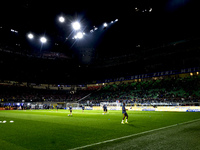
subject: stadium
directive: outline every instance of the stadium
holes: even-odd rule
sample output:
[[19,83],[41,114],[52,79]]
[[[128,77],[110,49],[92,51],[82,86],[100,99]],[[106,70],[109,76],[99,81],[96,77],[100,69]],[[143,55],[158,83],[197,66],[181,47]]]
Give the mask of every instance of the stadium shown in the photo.
[[71,150],[85,149],[142,150],[160,149],[165,150],[171,149],[176,150],[200,149],[200,50],[199,13],[198,3],[194,0],[166,0],[162,1],[140,0],[121,2],[95,2],[87,1],[75,2],[53,1],[34,1],[30,0],[14,1],[7,0],[0,5],[0,69],[0,149],[7,150],[44,150],[48,149]]

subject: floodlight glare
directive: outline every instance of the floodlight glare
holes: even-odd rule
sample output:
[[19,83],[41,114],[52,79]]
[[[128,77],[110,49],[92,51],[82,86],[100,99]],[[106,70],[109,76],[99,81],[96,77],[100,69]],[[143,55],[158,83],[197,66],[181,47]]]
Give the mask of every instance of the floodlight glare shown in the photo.
[[28,37],[29,39],[33,39],[34,37],[34,35],[30,33],[29,32]]
[[82,39],[83,37],[83,33],[82,32],[78,32],[77,35],[77,36],[78,39]]
[[41,37],[40,40],[42,43],[46,43],[47,41],[48,40],[44,37]]
[[59,16],[59,20],[62,24],[65,20],[65,18],[61,16],[60,18]]
[[107,23],[104,23],[103,26],[106,27],[108,26]]
[[79,30],[81,27],[80,23],[76,21],[77,22],[73,22],[72,25],[73,29],[75,30]]

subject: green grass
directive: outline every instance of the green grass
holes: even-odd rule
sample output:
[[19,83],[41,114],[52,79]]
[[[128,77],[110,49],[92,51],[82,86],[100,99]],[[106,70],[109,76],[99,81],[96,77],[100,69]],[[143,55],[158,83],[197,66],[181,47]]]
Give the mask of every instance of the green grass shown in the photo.
[[[111,111],[106,115],[102,115],[102,111],[96,111],[86,110],[83,114],[81,110],[73,110],[73,117],[68,117],[69,110],[59,110],[58,112],[55,110],[28,110],[24,111],[19,110],[15,111],[0,111],[0,121],[6,120],[6,123],[0,123],[0,148],[5,150],[9,149],[32,150],[43,150],[48,149],[65,150],[101,142],[126,136],[136,134],[136,135],[128,138],[121,139],[86,147],[85,149],[160,149],[200,149],[200,118],[200,113],[188,112],[152,112],[128,111],[129,119],[129,124],[121,125],[122,115],[121,111]],[[147,133],[137,135],[138,133],[139,133],[177,124],[177,126],[173,126],[169,128],[154,131]],[[184,124],[179,124],[182,123],[198,119],[199,120]],[[12,119],[15,123],[9,123]],[[187,144],[189,140],[189,144]]]

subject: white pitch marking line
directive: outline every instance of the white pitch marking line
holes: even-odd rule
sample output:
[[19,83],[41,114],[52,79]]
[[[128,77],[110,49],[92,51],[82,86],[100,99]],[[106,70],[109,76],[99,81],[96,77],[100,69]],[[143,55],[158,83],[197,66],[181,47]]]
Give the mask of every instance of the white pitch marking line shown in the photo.
[[89,147],[98,145],[111,142],[118,140],[124,139],[126,138],[133,137],[135,136],[144,134],[160,130],[165,129],[179,125],[181,125],[194,122],[197,121],[199,121],[200,119],[200,118],[198,119],[186,122],[176,124],[168,126],[155,129],[146,131],[139,133],[134,134],[126,136],[113,139],[105,141],[100,142],[87,145],[83,146],[70,149],[71,150],[75,150]]

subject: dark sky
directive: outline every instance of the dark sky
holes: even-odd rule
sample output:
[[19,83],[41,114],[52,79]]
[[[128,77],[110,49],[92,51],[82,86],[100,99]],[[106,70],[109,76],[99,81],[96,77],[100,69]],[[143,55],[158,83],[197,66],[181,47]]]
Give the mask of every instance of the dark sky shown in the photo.
[[[42,64],[39,68],[31,58],[28,64],[37,70],[35,75],[28,68],[24,70],[23,65],[27,63],[25,60],[12,59],[12,57],[7,61],[6,60],[1,61],[3,67],[8,68],[13,68],[18,74],[13,80],[28,80],[36,79],[37,83],[38,78],[42,73],[41,81],[45,80],[51,71],[55,73],[51,76],[57,76],[59,71],[63,78],[57,77],[61,82],[65,81],[66,77],[72,77],[76,81],[80,73],[83,79],[88,73],[87,79],[92,79],[105,78],[125,76],[128,74],[139,74],[143,73],[169,70],[175,68],[183,68],[192,67],[199,63],[192,58],[198,56],[198,51],[191,52],[187,51],[184,55],[180,55],[182,48],[175,53],[172,53],[176,47],[169,49],[170,55],[166,56],[168,49],[156,49],[162,45],[171,43],[178,41],[188,41],[184,39],[198,38],[200,34],[200,24],[199,17],[200,11],[198,0],[142,0],[110,1],[63,1],[59,0],[53,1],[24,0],[16,1],[7,0],[1,1],[0,10],[0,46],[3,47],[11,46],[11,50],[24,52],[26,49],[30,52],[36,53],[43,52],[61,52],[74,59],[70,59],[70,64],[66,58],[66,64],[61,62],[58,68],[56,63],[53,68],[54,62],[50,65]],[[87,34],[80,40],[73,40],[74,33],[70,24],[76,20],[80,21],[82,26],[81,30]],[[104,66],[110,66],[110,62],[108,57],[120,56],[123,55],[120,59],[114,59],[110,67],[104,68]],[[30,32],[35,35],[35,40],[29,40],[26,35]],[[44,35],[47,39],[47,43],[42,45],[39,39]],[[65,19],[65,23],[60,23],[57,19],[62,15]],[[12,74],[8,71],[4,76],[6,80]],[[94,26],[99,28],[93,33],[89,33]],[[108,26],[105,30],[102,26],[104,22],[108,22]],[[160,65],[160,68],[154,70],[154,64]],[[189,64],[184,60],[191,55],[189,60]],[[120,20],[112,24],[110,22],[116,19]],[[124,67],[123,63],[127,58],[127,65]],[[150,47],[156,50],[153,52],[148,50]],[[18,31],[18,33],[12,33],[11,29]],[[104,55],[107,59],[104,65]],[[176,59],[172,62],[171,56]],[[157,59],[150,58],[155,55]],[[7,67],[6,61],[11,65]],[[127,66],[132,69],[127,71]],[[49,77],[49,83],[53,80]],[[103,68],[99,69],[101,64]],[[129,60],[132,63],[128,64]],[[123,65],[117,65],[118,63]]]
[[[200,13],[197,1],[191,0],[142,0],[112,1],[114,2],[106,1],[63,1],[59,0],[53,1],[40,1],[34,0],[12,1],[8,0],[1,4],[1,10],[0,14],[1,20],[0,25],[4,28],[12,28],[18,30],[20,35],[25,37],[26,33],[30,32],[40,35],[46,35],[51,43],[60,43],[66,47],[64,48],[79,47],[94,47],[106,52],[110,51],[112,53],[116,51],[120,51],[123,49],[134,49],[138,44],[142,46],[156,46],[163,43],[171,42],[181,40],[199,35],[199,15]],[[79,20],[83,27],[84,31],[87,35],[84,40],[76,42],[72,41],[70,35],[72,31],[71,24],[73,20]],[[101,28],[104,21],[109,23],[114,19],[119,19],[119,21],[111,26],[104,30]],[[58,17],[61,15],[67,19],[63,25],[58,22]],[[100,29],[92,35],[89,31],[93,28],[94,25]],[[70,40],[66,41],[66,37],[70,37]]]

